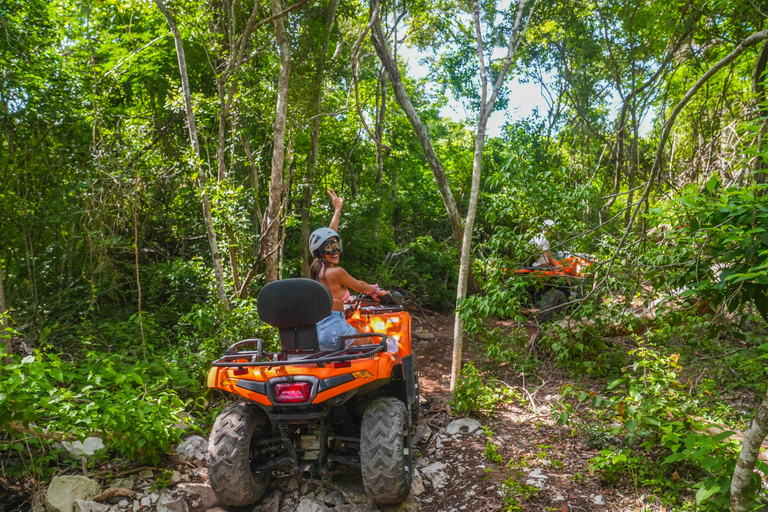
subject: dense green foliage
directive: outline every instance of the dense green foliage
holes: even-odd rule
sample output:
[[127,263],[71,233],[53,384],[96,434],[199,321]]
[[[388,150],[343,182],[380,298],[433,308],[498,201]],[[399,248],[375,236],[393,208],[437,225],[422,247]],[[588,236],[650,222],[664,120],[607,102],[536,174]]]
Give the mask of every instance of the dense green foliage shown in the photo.
[[[291,53],[284,180],[279,185],[279,218],[265,223],[272,177],[273,141],[280,61],[272,22],[259,23],[245,38],[246,22],[270,18],[268,3],[167,1],[182,34],[199,146],[199,158],[191,144],[174,37],[155,3],[115,0],[97,3],[0,0],[0,337],[8,353],[0,372],[0,451],[14,466],[48,477],[57,465],[54,440],[102,436],[108,452],[155,464],[189,428],[207,428],[205,374],[211,361],[235,340],[259,336],[275,347],[275,332],[258,319],[255,298],[266,276],[262,243],[269,229],[279,229],[278,274],[283,278],[300,276],[305,253],[300,232],[327,224],[332,213],[325,191],[331,187],[346,199],[340,229],[344,242],[342,264],[353,276],[405,292],[408,305],[451,313],[455,308],[459,253],[432,170],[364,32],[370,16],[368,3],[311,1],[284,17]],[[684,511],[693,501],[716,511],[728,504],[729,480],[738,447],[729,436],[705,434],[709,422],[740,430],[750,418],[727,401],[729,392],[764,393],[768,310],[768,196],[764,191],[766,102],[752,76],[761,45],[751,47],[709,80],[681,113],[657,164],[654,160],[664,120],[693,83],[742,40],[765,27],[766,9],[754,2],[612,1],[602,2],[539,2],[497,107],[508,118],[486,139],[477,223],[472,234],[473,276],[480,288],[457,307],[487,364],[465,365],[454,402],[455,412],[491,414],[498,403],[522,399],[498,381],[498,364],[528,373],[547,358],[577,379],[586,375],[604,389],[567,388],[557,417],[601,448],[593,467],[606,482],[632,481]],[[381,4],[384,24],[401,43],[398,58],[406,89],[430,137],[463,217],[469,200],[479,76],[470,4],[440,1]],[[537,288],[513,274],[539,255],[529,241],[547,218],[555,219],[551,251],[581,254],[592,262],[567,313],[571,323],[545,326],[533,348],[521,326],[537,324]],[[516,3],[481,2],[491,79],[499,74],[500,55],[514,26]],[[541,83],[548,107],[523,119],[510,110],[520,82]],[[219,299],[209,236],[215,231],[229,305]],[[428,78],[414,79],[402,54],[422,50]],[[527,492],[511,478],[505,485],[510,511]],[[462,103],[466,119],[448,119],[443,107]],[[492,318],[513,322],[509,332],[492,328]],[[205,225],[204,198],[210,198],[210,226]],[[590,403],[577,415],[570,408],[578,400]],[[500,464],[489,443],[487,458]],[[248,272],[254,277],[237,296]]]

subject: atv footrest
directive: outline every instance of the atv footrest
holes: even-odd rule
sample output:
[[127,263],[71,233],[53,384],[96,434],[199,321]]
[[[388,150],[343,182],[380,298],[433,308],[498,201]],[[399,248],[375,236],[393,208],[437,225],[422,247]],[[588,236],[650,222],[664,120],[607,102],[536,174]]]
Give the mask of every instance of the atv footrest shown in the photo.
[[293,457],[289,456],[285,456],[283,457],[275,458],[270,460],[264,464],[259,465],[251,468],[253,472],[254,471],[261,471],[270,470],[283,465],[295,463]]
[[359,457],[348,456],[342,455],[333,455],[328,457],[329,461],[337,462],[352,467],[361,468],[361,465]]

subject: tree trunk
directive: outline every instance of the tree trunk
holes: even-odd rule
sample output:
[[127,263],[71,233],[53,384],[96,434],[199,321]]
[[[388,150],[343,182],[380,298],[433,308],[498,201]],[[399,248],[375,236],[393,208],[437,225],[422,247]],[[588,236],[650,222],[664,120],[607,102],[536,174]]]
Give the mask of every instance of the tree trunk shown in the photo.
[[[442,165],[435,153],[426,129],[408,97],[402,82],[400,74],[382,29],[380,19],[377,15],[372,27],[371,40],[388,75],[398,102],[408,118],[414,130],[425,155],[428,164],[434,176],[451,224],[453,235],[456,240],[462,240],[461,218],[454,198],[451,191]],[[371,0],[371,13],[375,12],[378,0]]]
[[2,261],[0,258],[0,341],[1,339],[5,355],[10,355],[12,352],[12,346],[10,337],[5,337],[5,330],[9,325],[8,319],[6,315],[7,309],[7,305],[5,296],[3,282]]
[[[383,140],[384,124],[386,114],[387,82],[386,75],[382,69],[379,74],[379,79],[377,83],[378,100],[377,105],[377,115],[375,129],[375,136],[378,141]],[[377,143],[376,148],[376,167],[377,169],[375,193],[380,192],[383,175],[384,162],[383,161],[383,151],[381,146]]]
[[285,141],[287,114],[288,89],[291,71],[291,63],[290,48],[284,26],[283,17],[278,16],[282,11],[281,0],[271,0],[270,4],[272,13],[275,17],[274,22],[276,37],[280,53],[280,66],[273,138],[273,156],[272,160],[269,199],[262,229],[265,265],[265,281],[268,283],[276,280],[278,276],[278,256],[280,215],[283,184],[283,174],[285,159]]
[[[758,137],[757,146],[757,155],[754,162],[755,180],[756,184],[763,184],[768,182],[765,171],[766,166],[765,161],[761,154],[763,150],[764,140],[768,126],[765,118],[768,113],[764,104],[765,100],[765,88],[763,83],[765,79],[765,71],[768,64],[768,44],[764,42],[756,61],[752,77],[753,89],[756,95],[756,116],[763,119]],[[764,195],[766,191],[759,192]]]
[[321,113],[323,94],[324,72],[327,59],[326,57],[336,13],[340,0],[332,0],[326,19],[326,30],[321,50],[316,61],[316,69],[313,83],[315,95],[312,115],[310,140],[311,144],[303,186],[303,192],[301,214],[300,248],[302,261],[302,277],[309,277],[310,257],[309,259],[308,245],[311,204],[315,173],[319,150],[319,136],[321,120]]
[[755,416],[744,434],[742,449],[735,468],[731,484],[731,502],[732,512],[746,512],[750,510],[748,502],[748,494],[750,483],[753,477],[753,471],[762,443],[768,435],[768,389],[763,401],[760,405]]
[[174,36],[185,104],[185,109],[190,140],[195,158],[195,165],[197,169],[197,179],[201,192],[203,207],[203,212],[209,244],[211,250],[216,286],[220,301],[226,308],[230,307],[224,284],[223,271],[216,233],[213,224],[211,205],[206,189],[206,181],[203,170],[200,164],[200,152],[196,128],[196,124],[191,102],[191,94],[188,77],[186,61],[182,39],[174,18],[167,9],[162,0],[155,0],[156,4],[166,20]]
[[[463,321],[461,317],[460,307],[467,294],[467,286],[471,272],[471,255],[472,235],[478,202],[485,134],[488,118],[493,111],[496,100],[512,61],[519,41],[518,33],[524,10],[525,0],[519,0],[516,20],[507,48],[507,54],[489,98],[488,97],[488,81],[484,56],[483,42],[480,21],[480,11],[478,0],[473,0],[473,13],[477,44],[477,52],[480,71],[481,89],[480,110],[474,147],[472,180],[469,205],[464,227],[457,290],[457,306],[455,317],[453,354],[450,387],[451,394],[453,394],[460,374],[463,345]],[[528,22],[532,17],[538,0],[536,0],[529,13]],[[521,38],[525,33],[526,24],[520,36]]]

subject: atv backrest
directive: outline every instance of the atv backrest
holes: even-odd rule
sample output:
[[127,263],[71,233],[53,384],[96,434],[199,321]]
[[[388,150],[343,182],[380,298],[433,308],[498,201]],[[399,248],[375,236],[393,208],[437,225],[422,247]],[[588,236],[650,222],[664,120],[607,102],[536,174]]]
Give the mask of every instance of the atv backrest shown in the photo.
[[270,325],[279,328],[282,347],[283,351],[308,351],[319,350],[316,323],[331,314],[333,299],[328,289],[320,283],[311,279],[299,278],[273,281],[262,289],[257,298],[257,308],[260,319]]

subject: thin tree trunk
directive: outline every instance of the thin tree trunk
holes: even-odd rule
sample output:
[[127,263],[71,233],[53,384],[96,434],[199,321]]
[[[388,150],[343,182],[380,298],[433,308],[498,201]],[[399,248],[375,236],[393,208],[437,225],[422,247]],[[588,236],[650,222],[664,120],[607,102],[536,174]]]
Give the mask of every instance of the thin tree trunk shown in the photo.
[[5,296],[3,282],[2,261],[0,258],[0,336],[6,357],[12,353],[12,346],[10,336],[6,337],[5,329],[9,326],[8,318],[6,315],[7,309],[7,305]]
[[287,114],[288,89],[291,71],[291,63],[290,48],[285,31],[283,17],[277,15],[282,12],[281,0],[271,0],[270,4],[272,13],[275,17],[274,22],[276,37],[280,53],[280,59],[281,63],[278,82],[278,89],[273,138],[273,153],[270,185],[269,200],[262,228],[262,238],[264,242],[265,266],[265,282],[269,283],[276,280],[278,276],[278,255],[280,214],[281,206],[281,194],[283,186],[283,175],[285,159],[285,142]]
[[[408,118],[414,130],[425,155],[428,164],[434,176],[451,224],[453,235],[456,240],[462,240],[461,218],[442,165],[435,153],[426,129],[408,97],[402,82],[400,74],[382,29],[380,19],[377,15],[372,27],[371,40],[388,75],[398,102]],[[372,0],[370,12],[374,13],[377,9],[378,0]]]
[[[381,141],[383,138],[385,115],[386,117],[387,81],[387,77],[382,68],[379,74],[379,79],[377,84],[378,102],[377,115],[375,129],[375,135],[377,140]],[[383,175],[384,164],[383,157],[383,151],[380,145],[376,144],[376,166],[377,170],[375,191],[378,193],[380,191]]]
[[736,464],[731,484],[731,502],[732,512],[746,512],[750,510],[748,500],[748,492],[756,461],[762,444],[768,434],[768,389],[763,401],[760,405],[755,416],[744,434],[742,449]]
[[216,287],[220,300],[225,307],[230,307],[224,284],[224,274],[215,230],[213,224],[211,204],[206,189],[206,181],[203,170],[200,164],[200,150],[197,135],[196,124],[191,102],[191,92],[189,84],[186,61],[182,39],[175,20],[164,4],[163,0],[154,0],[166,20],[174,36],[185,104],[185,109],[190,140],[195,158],[195,165],[197,169],[197,181],[201,191],[203,211],[209,245],[211,249]]
[[137,289],[137,310],[143,359],[146,364],[147,361],[146,343],[143,320],[142,303],[142,292],[140,278],[139,253],[138,222],[138,195],[139,191],[137,186],[137,197],[133,207],[134,241],[135,270]]
[[314,97],[313,116],[311,121],[310,148],[304,180],[301,213],[300,247],[302,262],[302,277],[309,277],[309,269],[310,265],[308,249],[308,245],[311,204],[315,173],[319,152],[319,137],[321,121],[321,112],[323,95],[324,72],[327,59],[326,57],[337,10],[340,0],[332,0],[326,19],[326,30],[322,46],[316,62],[316,69],[313,83],[315,95]]
[[477,51],[481,82],[481,93],[480,110],[474,148],[472,180],[469,205],[464,227],[457,290],[457,307],[455,315],[454,338],[450,387],[451,395],[455,390],[460,372],[463,347],[463,322],[460,309],[461,304],[466,297],[468,283],[471,272],[471,257],[472,235],[477,208],[481,174],[484,143],[488,118],[493,111],[498,94],[503,84],[520,40],[523,36],[534,13],[538,0],[534,2],[519,38],[518,33],[524,12],[525,0],[519,0],[516,19],[507,49],[507,55],[488,99],[488,79],[486,70],[478,0],[473,0],[473,14],[477,43]]
[[[765,105],[765,88],[763,83],[765,79],[765,71],[768,64],[768,44],[763,43],[756,62],[752,77],[753,89],[756,95],[756,117],[765,119],[767,113]],[[754,162],[755,180],[756,184],[763,184],[768,182],[765,171],[766,165],[762,154],[768,123],[764,120],[759,131],[757,145],[757,155]],[[764,195],[766,190],[762,190],[759,194]]]

